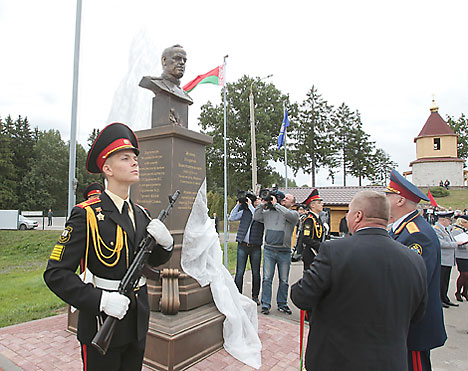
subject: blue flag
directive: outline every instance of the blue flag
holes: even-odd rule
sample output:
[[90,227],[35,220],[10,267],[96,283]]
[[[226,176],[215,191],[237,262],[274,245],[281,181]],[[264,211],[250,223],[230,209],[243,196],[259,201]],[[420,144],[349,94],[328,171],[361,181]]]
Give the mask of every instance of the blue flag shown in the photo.
[[284,142],[285,135],[286,129],[289,125],[289,122],[287,109],[285,109],[284,117],[281,128],[280,133],[278,137],[278,149],[279,149],[283,146]]

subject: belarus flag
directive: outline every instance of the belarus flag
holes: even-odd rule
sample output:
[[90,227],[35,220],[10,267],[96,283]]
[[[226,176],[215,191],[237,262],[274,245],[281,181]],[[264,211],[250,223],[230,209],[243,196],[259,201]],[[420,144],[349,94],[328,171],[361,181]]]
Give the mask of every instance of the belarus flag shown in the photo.
[[200,84],[210,83],[217,85],[224,86],[224,65],[221,65],[210,71],[202,75],[197,76],[196,78],[188,83],[184,87],[183,85],[183,90],[187,92],[191,92],[194,88]]

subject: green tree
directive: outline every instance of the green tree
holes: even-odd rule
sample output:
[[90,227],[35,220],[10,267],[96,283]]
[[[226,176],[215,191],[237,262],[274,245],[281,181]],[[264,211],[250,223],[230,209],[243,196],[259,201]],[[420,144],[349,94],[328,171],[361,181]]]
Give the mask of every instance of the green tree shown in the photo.
[[34,148],[35,158],[33,159],[30,173],[23,178],[22,182],[24,190],[20,204],[20,209],[33,210],[47,210],[48,208],[66,210],[68,188],[67,184],[68,162],[68,148],[66,144],[62,139],[59,131],[52,129],[48,131],[40,131],[38,134],[38,140]]
[[362,185],[362,179],[368,177],[372,171],[372,155],[375,144],[370,141],[370,136],[363,130],[360,115],[358,111],[351,111],[349,107],[343,102],[333,113],[333,132],[334,142],[333,140],[334,152],[339,156],[337,161],[341,165],[343,174],[343,185],[346,186],[347,174],[357,177],[359,181],[359,185]]
[[13,155],[11,147],[11,140],[5,123],[4,123],[0,117],[0,209],[16,209],[18,198],[16,193],[15,178],[15,170],[12,159]]
[[10,138],[10,149],[12,153],[12,163],[15,170],[13,179],[15,183],[14,191],[18,200],[22,200],[25,192],[23,179],[30,175],[33,160],[35,156],[34,149],[35,144],[37,141],[36,132],[32,131],[27,117],[23,118],[20,116],[14,121],[9,114],[5,121],[5,129]]
[[[257,177],[260,184],[265,185],[269,183],[272,169],[268,161],[281,159],[283,152],[277,150],[277,138],[283,117],[283,101],[288,105],[289,98],[281,93],[272,83],[266,83],[257,78],[253,79],[248,76],[244,76],[236,82],[227,85],[227,135],[228,191],[230,195],[234,195],[239,189],[245,190],[251,188],[251,152],[249,95],[251,85],[253,90],[255,106],[256,149],[257,157]],[[223,194],[224,180],[224,145],[223,141],[224,131],[224,124],[223,105],[214,106],[210,101],[201,107],[200,122],[202,132],[213,137],[213,144],[207,147],[206,157],[207,169],[207,189]]]
[[98,136],[100,132],[100,129],[94,128],[90,134],[89,135],[87,139],[87,143],[89,147],[90,148],[91,148],[94,142]]
[[332,108],[321,96],[313,85],[307,94],[307,98],[302,103],[299,109],[298,118],[299,124],[295,127],[290,135],[293,140],[288,153],[288,162],[295,174],[301,169],[312,177],[312,187],[315,187],[315,176],[319,168],[327,167],[333,177],[333,169],[337,164],[332,143],[331,133],[332,133],[330,116]]
[[347,149],[348,173],[353,176],[358,178],[358,183],[361,187],[363,178],[369,178],[373,170],[372,162],[373,158],[372,157],[375,147],[375,142],[370,141],[370,135],[364,132],[359,112],[357,110],[354,115],[354,126],[351,128],[347,142]]
[[391,160],[389,156],[384,150],[377,148],[372,156],[372,170],[369,174],[368,179],[375,185],[386,185],[388,182],[391,170],[397,167],[397,164]]
[[458,136],[457,143],[458,157],[466,160],[468,157],[468,121],[463,112],[460,117],[456,121],[452,116],[447,116],[447,123]]

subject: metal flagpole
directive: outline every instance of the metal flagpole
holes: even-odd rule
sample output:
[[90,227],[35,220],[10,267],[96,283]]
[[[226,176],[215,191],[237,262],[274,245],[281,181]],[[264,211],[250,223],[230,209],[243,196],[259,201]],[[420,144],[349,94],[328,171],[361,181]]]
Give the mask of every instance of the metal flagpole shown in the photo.
[[73,81],[72,104],[71,126],[70,137],[69,163],[68,196],[68,216],[70,216],[72,208],[73,208],[76,202],[76,192],[77,180],[75,176],[76,170],[76,131],[77,111],[78,89],[79,56],[80,48],[81,13],[82,7],[82,0],[77,0],[77,2],[75,36],[74,60]]
[[[285,187],[287,193],[288,191],[288,186],[287,167],[287,155],[286,142],[287,132],[287,128],[285,125],[284,136],[284,142],[285,160]],[[285,103],[284,101],[283,103],[283,109],[284,113],[286,112]]]
[[228,265],[228,258],[227,254],[228,240],[228,231],[227,226],[228,228],[227,205],[227,171],[228,173],[227,164],[227,114],[226,91],[227,93],[226,72],[226,60],[228,56],[227,54],[224,58],[224,65],[223,69],[224,79],[224,264],[227,269]]

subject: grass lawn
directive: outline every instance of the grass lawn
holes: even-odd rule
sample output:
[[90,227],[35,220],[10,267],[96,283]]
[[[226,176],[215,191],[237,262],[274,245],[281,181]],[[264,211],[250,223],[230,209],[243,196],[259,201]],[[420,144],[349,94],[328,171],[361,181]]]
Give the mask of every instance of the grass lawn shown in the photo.
[[[43,231],[39,230],[25,231],[12,231],[0,230],[0,328],[11,325],[51,316],[66,311],[66,305],[48,289],[43,280],[42,276],[52,249],[60,235],[62,231]],[[236,261],[236,243],[228,242],[228,268],[231,273],[235,273]]]
[[[452,207],[453,210],[459,209],[463,211],[466,208],[468,208],[468,189],[449,189],[449,195],[445,197],[434,197],[438,205],[447,208]],[[426,195],[428,188],[420,188]],[[434,186],[430,188],[435,188]]]
[[0,231],[0,303],[0,327],[7,326],[53,315],[65,311],[65,304],[48,289],[43,280],[42,275],[52,248],[59,238],[61,231]]

